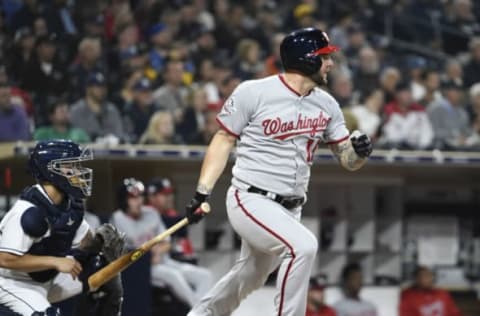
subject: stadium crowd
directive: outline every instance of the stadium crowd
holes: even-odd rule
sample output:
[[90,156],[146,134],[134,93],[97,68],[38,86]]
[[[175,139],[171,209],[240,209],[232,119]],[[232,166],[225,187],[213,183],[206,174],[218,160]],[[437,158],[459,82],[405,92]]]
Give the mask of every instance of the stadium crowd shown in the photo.
[[285,33],[300,27],[315,26],[328,31],[331,41],[343,49],[335,56],[336,66],[327,87],[343,108],[350,131],[357,128],[371,136],[379,148],[418,149],[477,150],[480,146],[480,3],[469,0],[404,0],[400,1],[376,0],[324,1],[224,0],[2,0],[0,17],[0,142],[55,138],[68,138],[78,142],[92,142],[111,145],[123,143],[160,144],[207,144],[218,128],[215,117],[223,102],[241,81],[273,75],[282,71],[278,48]]

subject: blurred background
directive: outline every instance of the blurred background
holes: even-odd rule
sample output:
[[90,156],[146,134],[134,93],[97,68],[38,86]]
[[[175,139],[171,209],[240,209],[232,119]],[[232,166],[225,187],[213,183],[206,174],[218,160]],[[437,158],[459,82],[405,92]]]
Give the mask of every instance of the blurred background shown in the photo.
[[[34,140],[64,138],[91,145],[98,159],[90,164],[95,170],[94,193],[87,207],[103,223],[118,208],[118,187],[125,178],[135,177],[148,186],[154,178],[169,179],[171,190],[156,190],[152,194],[167,195],[178,217],[194,191],[205,147],[218,128],[215,118],[224,101],[240,82],[282,72],[278,47],[284,35],[296,28],[314,26],[328,32],[331,42],[343,49],[333,57],[336,65],[325,88],[340,102],[349,130],[360,129],[374,140],[375,151],[368,165],[354,176],[340,169],[327,149],[321,147],[315,156],[308,203],[304,207],[304,224],[318,236],[320,247],[312,277],[319,283],[311,288],[322,293],[322,300],[340,311],[342,303],[356,289],[348,280],[361,273],[361,298],[374,306],[379,316],[454,315],[479,315],[480,275],[480,153],[480,2],[469,0],[355,0],[336,1],[238,0],[1,0],[0,13],[0,210],[7,211],[23,188],[31,183],[24,165]],[[212,196],[213,214],[172,241],[181,259],[210,270],[214,281],[230,269],[238,253],[239,243],[225,216],[224,195],[229,184],[231,163]],[[150,287],[148,259],[126,271],[127,292],[124,315],[186,315],[189,306],[167,285]],[[250,296],[234,315],[273,315],[274,275],[267,286]],[[415,311],[422,294],[402,292],[413,283],[418,288],[438,294],[439,300],[457,306],[437,314],[436,299],[426,302],[425,314]],[[171,214],[158,209],[167,225]],[[399,314],[401,304],[406,309]]]

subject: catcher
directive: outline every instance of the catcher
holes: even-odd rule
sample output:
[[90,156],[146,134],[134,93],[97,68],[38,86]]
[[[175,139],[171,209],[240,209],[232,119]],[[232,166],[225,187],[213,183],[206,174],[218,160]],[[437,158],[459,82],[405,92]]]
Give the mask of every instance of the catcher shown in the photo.
[[[84,218],[84,199],[91,195],[92,181],[92,170],[81,166],[81,162],[93,159],[91,151],[82,148],[70,141],[55,140],[39,142],[29,157],[29,169],[38,183],[27,188],[0,223],[0,315],[49,316],[61,316],[60,310],[50,304],[88,291],[88,286],[84,286],[89,275],[121,254],[123,247],[123,238],[112,225],[100,226],[93,234]],[[96,292],[87,294],[88,298],[81,307],[89,310],[89,315],[120,315],[123,290],[118,276]]]

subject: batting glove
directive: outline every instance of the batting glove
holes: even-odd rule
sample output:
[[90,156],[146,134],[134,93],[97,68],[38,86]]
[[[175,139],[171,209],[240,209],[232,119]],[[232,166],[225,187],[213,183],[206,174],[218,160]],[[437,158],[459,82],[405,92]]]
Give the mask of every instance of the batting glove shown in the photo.
[[193,224],[199,222],[206,214],[200,209],[200,205],[204,202],[208,201],[209,197],[209,195],[196,192],[194,196],[186,207],[186,217],[188,218],[189,224]]
[[369,157],[372,152],[373,148],[370,138],[365,134],[362,133],[358,131],[354,131],[356,132],[353,132],[350,138],[353,147],[356,153],[359,157],[364,158]]

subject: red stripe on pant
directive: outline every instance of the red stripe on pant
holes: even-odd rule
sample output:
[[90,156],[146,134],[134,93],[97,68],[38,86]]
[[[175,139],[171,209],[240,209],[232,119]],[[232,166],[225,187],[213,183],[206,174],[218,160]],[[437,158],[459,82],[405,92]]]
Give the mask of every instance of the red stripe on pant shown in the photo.
[[278,316],[281,316],[283,307],[285,290],[286,282],[290,271],[294,261],[296,257],[293,248],[286,240],[255,218],[251,213],[247,211],[243,204],[241,203],[238,192],[240,191],[236,190],[235,193],[235,197],[238,205],[242,210],[248,218],[249,217],[254,222],[283,243],[289,250],[291,255],[291,259],[287,267],[284,277],[282,281],[281,292]]

